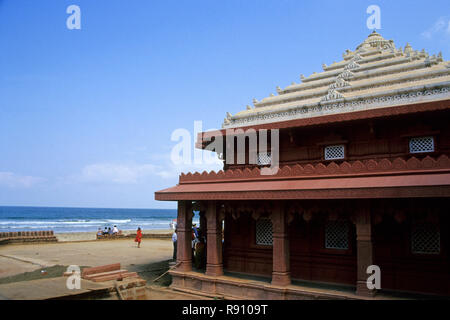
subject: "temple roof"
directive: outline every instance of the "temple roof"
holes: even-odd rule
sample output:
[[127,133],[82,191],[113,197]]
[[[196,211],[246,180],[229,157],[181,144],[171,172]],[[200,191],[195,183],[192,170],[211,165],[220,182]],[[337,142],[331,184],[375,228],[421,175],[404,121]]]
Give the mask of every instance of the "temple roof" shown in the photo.
[[231,128],[327,115],[424,102],[450,99],[450,61],[444,61],[441,53],[431,56],[424,50],[419,51],[415,50],[408,44],[403,48],[396,48],[393,40],[387,40],[374,30],[354,51],[346,50],[343,54],[343,60],[327,65],[322,65],[323,71],[306,77],[301,74],[301,83],[293,83],[284,89],[277,87],[277,95],[272,94],[260,101],[253,99],[254,107],[248,106],[245,110],[232,115],[228,112],[223,124],[223,128]]

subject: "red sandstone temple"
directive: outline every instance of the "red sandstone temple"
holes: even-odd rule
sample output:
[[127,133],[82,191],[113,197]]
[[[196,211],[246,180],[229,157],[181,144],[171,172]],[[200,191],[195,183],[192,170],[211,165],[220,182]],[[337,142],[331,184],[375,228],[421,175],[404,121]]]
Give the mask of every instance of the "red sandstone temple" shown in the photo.
[[[234,115],[228,113],[221,131],[225,136],[231,128],[279,130],[279,169],[275,175],[261,175],[261,168],[271,164],[272,153],[246,149],[245,163],[224,164],[223,171],[181,174],[177,186],[154,193],[157,200],[178,202],[178,267],[171,272],[173,288],[229,298],[266,299],[343,298],[379,298],[384,296],[415,293],[450,296],[450,158],[450,63],[442,59],[442,54],[434,55],[415,50],[408,44],[403,48],[396,48],[393,42],[374,32],[353,51],[346,49],[342,61],[323,66],[323,71],[301,78],[301,83],[294,83],[261,101],[254,100],[254,106]],[[199,211],[201,229],[206,233],[206,271],[193,269],[191,245],[192,218]],[[381,273],[381,289],[376,292],[367,288],[367,268],[371,265],[379,266]],[[197,147],[207,148],[211,134],[206,132],[199,135]],[[255,151],[256,159],[250,159],[251,151]],[[235,139],[234,135],[227,135],[226,140]]]

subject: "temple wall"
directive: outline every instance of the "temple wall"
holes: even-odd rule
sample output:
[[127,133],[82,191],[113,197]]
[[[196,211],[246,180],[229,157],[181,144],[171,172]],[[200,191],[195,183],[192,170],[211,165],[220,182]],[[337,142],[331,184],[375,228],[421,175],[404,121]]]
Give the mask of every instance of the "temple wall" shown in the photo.
[[410,215],[406,216],[405,221],[399,223],[392,217],[383,217],[383,221],[374,227],[374,263],[380,267],[382,271],[382,285],[384,289],[417,292],[434,293],[446,295],[450,295],[450,259],[449,255],[450,241],[450,226],[448,214],[448,206],[444,206],[439,209],[440,243],[441,247],[440,254],[413,254],[411,251],[411,226],[412,220]]
[[[415,115],[402,116],[401,118],[392,117],[388,119],[374,119],[369,124],[365,121],[339,124],[331,124],[324,126],[311,127],[282,130],[280,134],[280,164],[310,163],[325,162],[323,156],[323,149],[325,145],[342,144],[346,145],[346,161],[383,158],[393,159],[397,157],[407,158],[412,156],[409,152],[409,138],[422,135],[426,136],[431,135],[435,137],[435,152],[423,154],[414,154],[415,157],[436,156],[443,154],[450,155],[450,130],[448,123],[450,116],[450,111],[446,110],[438,112]],[[254,165],[238,165],[228,165],[227,168],[241,168]],[[248,143],[245,162],[249,163]]]
[[261,246],[257,246],[254,241],[255,237],[255,223],[250,215],[242,215],[237,221],[230,217],[227,217],[225,221],[225,228],[224,261],[224,268],[229,271],[251,274],[262,275],[270,277],[272,272],[272,247]]
[[[374,252],[373,263],[381,267],[381,281],[382,289],[396,291],[450,295],[450,220],[448,213],[449,199],[406,199],[400,200],[390,199],[373,202],[371,207],[373,244]],[[339,284],[354,286],[356,282],[357,260],[355,224],[349,221],[349,243],[348,250],[325,249],[324,240],[324,232],[327,213],[317,211],[308,223],[298,215],[288,226],[290,253],[290,270],[292,279]],[[241,214],[240,218],[236,220],[228,216],[225,222],[224,269],[228,271],[259,275],[270,277],[272,270],[272,247],[255,246],[255,223],[250,214]],[[439,226],[440,238],[440,254],[420,254],[411,252],[412,222],[417,217],[426,222],[433,222]],[[322,200],[322,206],[332,205]],[[351,211],[352,205],[347,202],[347,208]]]
[[301,219],[295,219],[289,226],[290,253],[291,273],[291,277],[294,279],[352,285],[356,284],[356,239],[354,225],[349,222],[350,230],[349,239],[351,239],[348,250],[325,249],[324,238],[324,219],[313,220],[307,223]]

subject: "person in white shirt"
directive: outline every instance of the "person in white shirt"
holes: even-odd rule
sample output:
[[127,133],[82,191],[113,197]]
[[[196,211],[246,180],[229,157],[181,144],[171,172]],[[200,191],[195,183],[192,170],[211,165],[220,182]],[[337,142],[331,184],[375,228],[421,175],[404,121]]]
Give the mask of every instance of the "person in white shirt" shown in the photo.
[[173,248],[173,260],[176,261],[177,255],[177,230],[176,228],[172,236]]
[[119,230],[118,230],[117,226],[114,226],[112,232],[114,234],[118,234]]

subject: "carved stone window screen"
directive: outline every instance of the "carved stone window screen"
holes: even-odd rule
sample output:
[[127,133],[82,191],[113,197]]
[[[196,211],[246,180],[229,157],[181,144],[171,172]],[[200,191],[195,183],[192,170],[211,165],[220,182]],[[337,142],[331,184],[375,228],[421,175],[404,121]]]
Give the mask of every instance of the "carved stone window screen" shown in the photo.
[[335,145],[333,146],[328,146],[324,148],[324,156],[325,160],[331,160],[340,159],[344,159],[345,155],[345,149],[344,145]]
[[268,218],[261,218],[256,221],[256,243],[257,245],[261,245],[272,246],[273,244],[272,227],[272,223],[270,219]]
[[434,138],[432,137],[419,137],[415,138],[411,138],[409,142],[409,145],[410,153],[434,152]]
[[325,227],[325,248],[330,249],[349,250],[349,225],[348,221],[336,220],[338,221],[327,221]]
[[257,158],[257,164],[260,165],[270,165],[271,163],[271,153],[269,152],[267,153],[258,153]]
[[439,226],[435,224],[431,223],[417,223],[412,226],[411,239],[411,249],[413,253],[424,254],[440,254],[440,233]]

